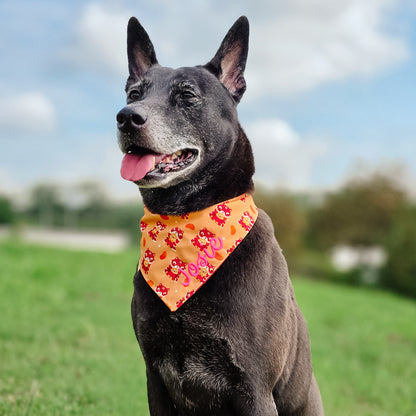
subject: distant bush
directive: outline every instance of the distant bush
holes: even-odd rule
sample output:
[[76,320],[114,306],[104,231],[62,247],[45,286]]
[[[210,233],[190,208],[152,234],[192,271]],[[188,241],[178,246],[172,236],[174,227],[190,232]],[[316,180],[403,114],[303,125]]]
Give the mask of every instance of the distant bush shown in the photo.
[[51,227],[83,229],[108,230],[123,230],[130,236],[132,243],[136,244],[140,236],[139,221],[143,213],[143,208],[139,202],[116,202],[110,199],[103,184],[92,181],[80,183],[72,187],[63,187],[53,183],[40,184],[31,189],[29,205],[21,216],[29,224]]
[[303,234],[305,227],[305,215],[294,196],[288,193],[280,192],[268,192],[262,188],[257,188],[255,194],[255,198],[257,206],[265,211],[271,219],[274,226],[275,234],[277,240],[282,249],[290,269],[294,269],[298,266],[303,247]]
[[315,279],[331,281],[335,283],[358,286],[372,286],[378,284],[379,278],[379,270],[374,268],[363,265],[359,265],[345,270],[340,270],[334,265],[329,252],[324,250],[311,250],[305,249],[295,270],[296,273],[305,276]]
[[383,286],[405,294],[411,296],[416,297],[416,208],[412,207],[407,209],[396,218],[388,235],[386,242],[386,248],[389,256],[386,264],[381,273],[381,282]]
[[379,173],[363,179],[352,179],[342,188],[326,195],[322,205],[310,211],[308,229],[308,241],[312,247],[322,249],[330,249],[336,245],[343,244],[354,246],[369,246],[382,244],[397,214],[405,204],[406,200],[405,192],[400,188],[393,178]]
[[11,224],[13,223],[15,219],[15,215],[11,202],[6,197],[2,196],[0,196],[0,224]]

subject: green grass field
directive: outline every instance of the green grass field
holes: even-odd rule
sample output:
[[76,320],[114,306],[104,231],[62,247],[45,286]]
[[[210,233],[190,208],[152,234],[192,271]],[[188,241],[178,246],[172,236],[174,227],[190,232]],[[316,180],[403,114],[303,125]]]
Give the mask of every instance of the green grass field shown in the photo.
[[[39,416],[57,415],[116,416],[148,415],[145,384],[144,364],[132,329],[130,315],[130,300],[132,292],[132,277],[137,259],[137,252],[131,251],[121,254],[83,253],[24,245],[17,242],[1,242],[0,250],[0,415]],[[294,285],[298,301],[308,322],[311,338],[314,368],[321,389],[327,416],[393,416],[416,416],[416,302],[387,293],[333,285],[294,277]]]

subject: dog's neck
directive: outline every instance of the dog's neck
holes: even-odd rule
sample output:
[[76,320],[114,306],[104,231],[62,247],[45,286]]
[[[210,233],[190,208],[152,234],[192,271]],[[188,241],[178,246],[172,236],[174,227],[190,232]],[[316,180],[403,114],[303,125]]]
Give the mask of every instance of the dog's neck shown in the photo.
[[232,158],[229,158],[220,165],[214,160],[202,171],[198,173],[190,180],[182,182],[177,185],[167,188],[140,188],[141,195],[145,206],[153,213],[164,215],[181,215],[190,212],[200,211],[210,206],[235,197],[244,193],[251,193],[255,190],[252,178],[254,171],[254,160],[251,146],[242,129],[240,127],[239,139],[234,149]]

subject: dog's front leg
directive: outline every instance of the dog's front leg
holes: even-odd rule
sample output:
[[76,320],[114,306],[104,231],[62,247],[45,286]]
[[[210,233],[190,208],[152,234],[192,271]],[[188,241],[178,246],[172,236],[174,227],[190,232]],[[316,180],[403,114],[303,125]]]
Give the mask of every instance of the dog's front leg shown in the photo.
[[278,416],[278,413],[275,402],[272,395],[267,398],[261,395],[248,401],[243,399],[242,397],[235,397],[234,404],[234,410],[233,414],[240,416]]
[[147,370],[147,383],[148,399],[150,415],[153,416],[177,416],[177,413],[167,391],[166,387],[163,382],[159,375],[153,371]]
[[249,415],[254,416],[254,415],[259,416],[278,416],[278,412],[276,408],[276,406],[273,399],[267,401],[266,402],[260,403],[249,413],[247,413],[247,416]]

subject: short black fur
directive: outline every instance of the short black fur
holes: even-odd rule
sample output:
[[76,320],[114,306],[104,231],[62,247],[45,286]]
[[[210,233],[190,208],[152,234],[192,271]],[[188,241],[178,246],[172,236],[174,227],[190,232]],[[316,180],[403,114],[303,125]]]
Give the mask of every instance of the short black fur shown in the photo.
[[[140,272],[135,273],[132,306],[133,326],[146,363],[149,408],[151,416],[278,416],[323,416],[323,410],[319,390],[312,371],[308,331],[295,299],[284,258],[276,240],[270,218],[260,209],[258,219],[248,235],[207,282],[175,312],[171,312],[148,285]],[[118,115],[119,143],[123,152],[134,150],[139,153],[170,154],[180,149],[191,149],[196,156],[190,165],[176,173],[165,174],[153,170],[137,182],[145,204],[152,213],[177,215],[197,211],[247,192],[253,193],[254,160],[250,144],[238,121],[236,107],[246,88],[244,73],[248,49],[248,20],[242,16],[231,28],[214,57],[207,65],[188,68],[170,69],[159,65],[151,41],[137,19],[131,18],[128,27],[128,53],[130,74],[126,88],[128,103]]]

